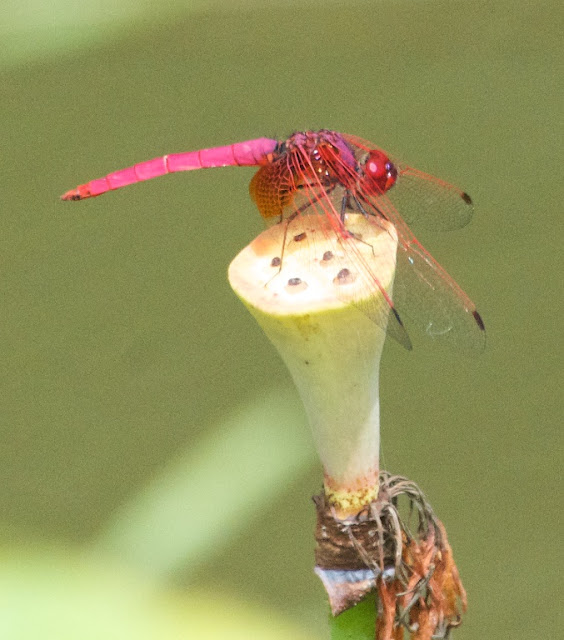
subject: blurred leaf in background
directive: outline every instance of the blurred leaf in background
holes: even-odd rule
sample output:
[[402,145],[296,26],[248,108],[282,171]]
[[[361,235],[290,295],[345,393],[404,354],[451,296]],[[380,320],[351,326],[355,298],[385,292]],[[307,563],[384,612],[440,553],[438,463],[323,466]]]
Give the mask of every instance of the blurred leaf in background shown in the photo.
[[67,549],[23,547],[0,553],[0,637],[18,640],[60,640],[64,638],[86,640],[122,640],[129,637],[138,640],[193,638],[200,640],[219,640],[228,637],[232,640],[246,640],[250,637],[266,640],[313,639],[312,633],[303,633],[295,626],[276,616],[267,618],[260,609],[226,594],[214,594],[158,588],[144,577],[123,566],[107,562],[98,564],[76,551]]
[[4,64],[16,64],[66,53],[122,36],[125,29],[132,24],[149,24],[152,20],[169,21],[175,16],[182,16],[199,9],[209,8],[212,3],[208,0],[169,0],[157,5],[147,0],[122,0],[118,3],[107,0],[88,0],[79,3],[68,0],[57,0],[47,3],[42,0],[28,0],[22,3],[15,0],[3,0],[3,17],[0,27],[0,35],[4,44],[0,58]]
[[181,457],[168,465],[165,473],[121,511],[103,534],[97,545],[100,550],[112,552],[117,557],[155,577],[163,579],[183,567],[185,579],[206,558],[225,548],[253,515],[265,509],[271,496],[276,494],[280,487],[288,486],[312,460],[314,455],[303,410],[295,401],[294,394],[284,391],[270,392],[222,422],[219,429],[210,428],[209,434],[196,443]]

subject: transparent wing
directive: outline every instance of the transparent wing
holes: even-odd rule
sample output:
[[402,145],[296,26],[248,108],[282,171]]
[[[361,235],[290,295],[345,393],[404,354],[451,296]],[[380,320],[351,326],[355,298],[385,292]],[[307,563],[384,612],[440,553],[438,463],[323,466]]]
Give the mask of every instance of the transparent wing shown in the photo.
[[396,263],[396,277],[394,287],[393,303],[399,312],[406,320],[408,329],[413,326],[428,337],[467,350],[482,350],[485,345],[485,332],[484,325],[475,305],[465,292],[419,243],[399,214],[386,194],[372,195],[364,193],[357,196],[374,224],[378,224],[379,217],[383,217],[391,222],[397,230],[399,240]]
[[359,162],[364,154],[372,150],[379,150],[393,162],[398,172],[397,182],[386,194],[394,208],[401,213],[402,218],[407,224],[437,231],[445,231],[458,229],[463,227],[470,222],[473,214],[473,204],[469,195],[457,187],[428,174],[406,165],[402,161],[391,156],[369,141],[347,134],[343,134],[343,138],[352,146]]
[[473,215],[473,206],[470,196],[456,187],[415,169],[393,161],[398,171],[397,182],[386,194],[392,204],[401,214],[404,221],[409,225],[436,231],[447,231],[461,228],[469,223]]
[[[457,187],[391,159],[398,171],[397,183],[384,194],[371,189],[370,182],[359,178],[355,187],[355,196],[362,210],[377,225],[382,217],[394,225],[399,238],[393,299],[395,307],[407,323],[407,327],[415,326],[428,337],[467,350],[482,350],[485,345],[485,330],[483,322],[473,302],[463,290],[420,244],[409,228],[408,223],[437,230],[459,229],[470,221],[473,211],[471,198]],[[378,148],[371,143],[347,134],[344,138],[351,144],[359,161],[365,153]]]
[[407,326],[416,325],[418,329],[428,337],[468,351],[482,351],[485,345],[485,332],[483,322],[474,304],[455,282],[420,245],[407,245],[399,243],[396,267],[396,279],[394,289],[394,303],[402,315],[406,317]]

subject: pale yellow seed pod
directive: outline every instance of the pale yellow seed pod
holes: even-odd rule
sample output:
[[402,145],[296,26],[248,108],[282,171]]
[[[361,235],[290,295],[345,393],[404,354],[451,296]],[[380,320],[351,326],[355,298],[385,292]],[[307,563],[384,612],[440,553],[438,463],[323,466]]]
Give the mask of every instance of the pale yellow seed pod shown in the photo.
[[[339,517],[345,518],[356,513],[377,496],[379,463],[379,365],[386,334],[385,328],[394,277],[397,237],[393,225],[383,224],[378,226],[358,214],[348,214],[346,222],[347,231],[354,234],[341,243],[328,218],[316,215],[302,216],[288,223],[281,223],[262,233],[235,258],[229,268],[229,282],[279,352],[290,372],[305,406],[325,475],[325,490]],[[379,291],[369,273],[375,274],[385,294]]]

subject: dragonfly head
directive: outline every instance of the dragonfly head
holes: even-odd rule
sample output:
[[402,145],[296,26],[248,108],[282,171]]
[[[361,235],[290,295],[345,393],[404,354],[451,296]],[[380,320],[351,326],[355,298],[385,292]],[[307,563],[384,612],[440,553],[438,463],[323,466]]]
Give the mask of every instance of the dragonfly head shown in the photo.
[[381,150],[375,149],[369,151],[363,166],[365,178],[366,186],[379,193],[384,193],[390,189],[396,183],[398,172],[396,167],[387,155]]

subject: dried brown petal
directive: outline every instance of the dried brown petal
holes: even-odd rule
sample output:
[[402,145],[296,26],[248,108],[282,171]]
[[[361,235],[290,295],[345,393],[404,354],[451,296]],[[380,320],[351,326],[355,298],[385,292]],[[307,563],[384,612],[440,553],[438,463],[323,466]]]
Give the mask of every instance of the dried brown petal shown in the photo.
[[[379,598],[379,611],[376,627],[376,640],[403,640],[404,629],[409,631],[411,640],[429,640],[448,637],[449,629],[459,625],[467,606],[466,593],[460,579],[444,527],[416,485],[404,478],[381,472],[379,497],[356,516],[341,520],[322,495],[315,498],[318,517],[316,559],[316,573],[321,577],[329,595],[334,615],[351,607],[376,587]],[[416,513],[416,526],[402,518],[398,509],[398,498],[407,499],[410,513]]]

